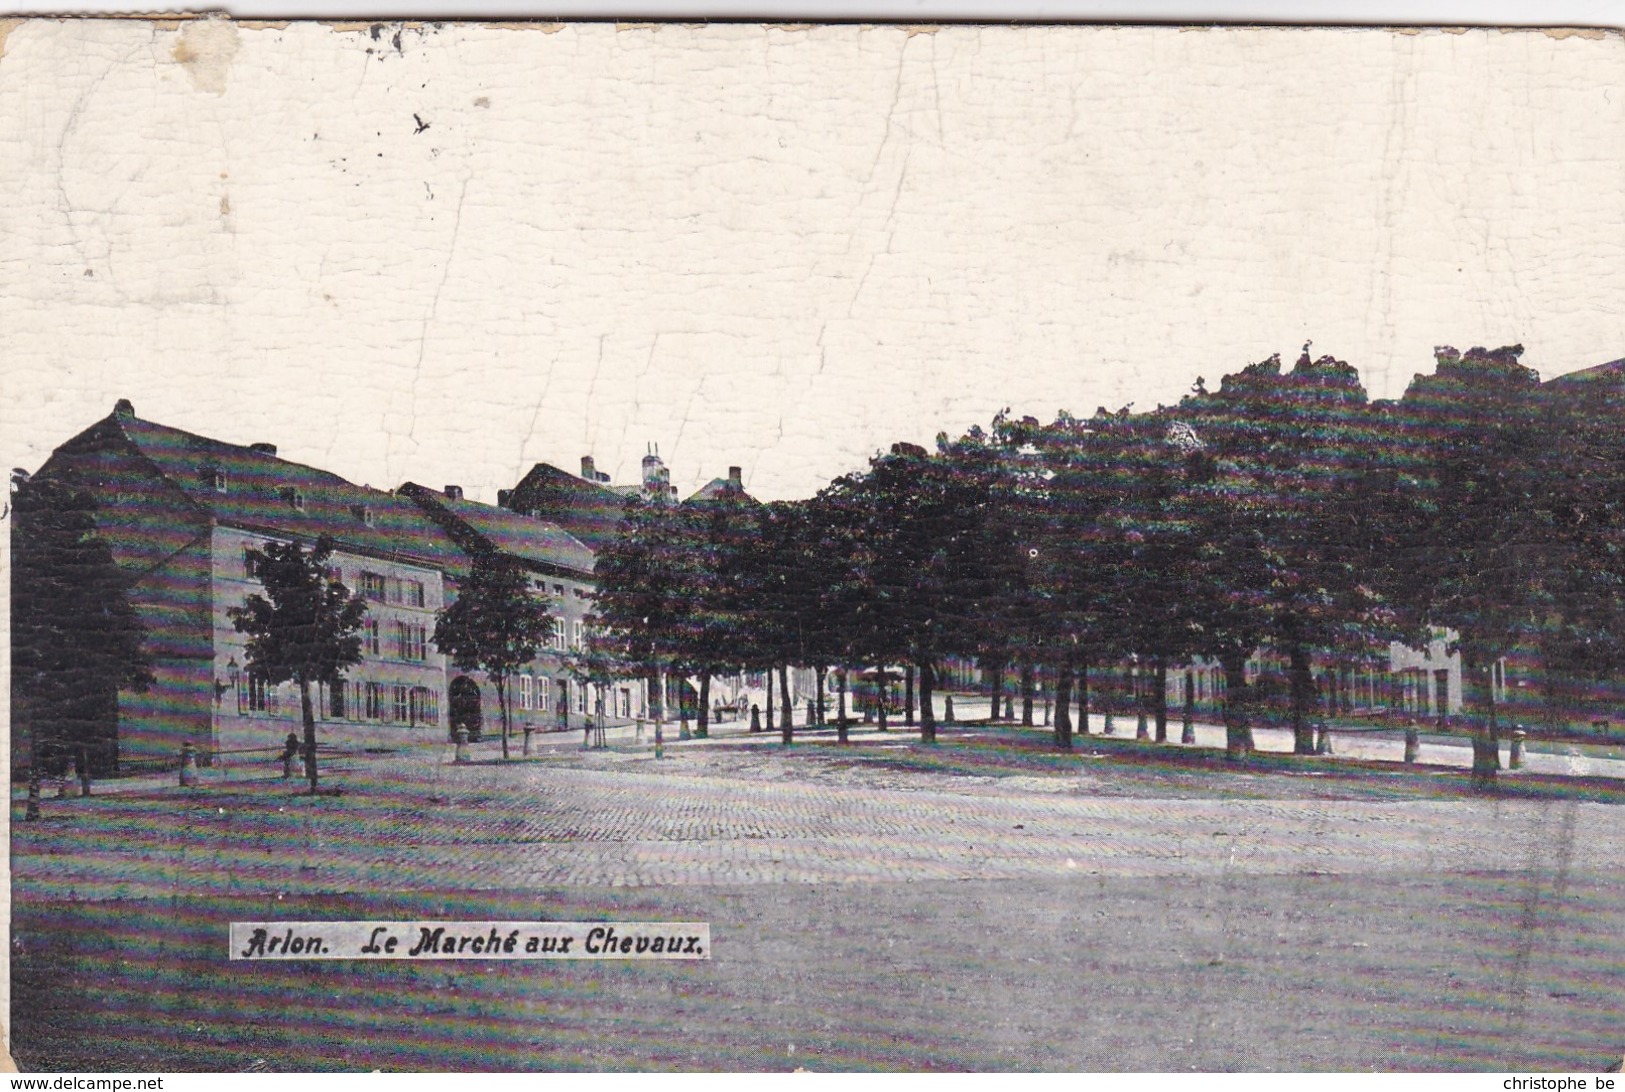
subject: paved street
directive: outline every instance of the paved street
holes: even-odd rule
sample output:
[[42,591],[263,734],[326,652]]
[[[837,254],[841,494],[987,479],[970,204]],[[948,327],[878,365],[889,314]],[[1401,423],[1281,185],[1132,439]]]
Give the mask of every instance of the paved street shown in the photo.
[[[1250,799],[1235,795],[1123,797],[1106,756],[1092,756],[1087,741],[1063,772],[980,776],[894,768],[888,758],[912,753],[905,740],[865,732],[850,751],[815,746],[785,757],[776,744],[722,739],[671,745],[658,762],[650,749],[586,752],[563,740],[533,760],[503,765],[487,743],[477,764],[452,766],[446,747],[339,762],[326,776],[345,796],[319,800],[297,797],[282,782],[224,782],[194,793],[173,788],[46,803],[64,822],[14,826],[14,891],[21,897],[146,897],[178,894],[516,888],[533,886],[887,882],[1101,874],[1126,876],[1513,870],[1579,852],[1588,863],[1625,861],[1625,824],[1610,804],[1496,799]],[[1238,784],[1264,792],[1287,775],[1242,773]]]
[[[239,767],[193,791],[159,780],[125,782],[89,799],[45,800],[45,822],[13,825],[13,1047],[24,1068],[219,1069],[1359,1069],[1599,1069],[1621,1051],[1618,995],[1625,831],[1619,804],[1588,802],[1552,783],[1488,799],[1461,795],[1460,776],[1441,768],[1344,771],[1318,758],[1282,769],[1238,769],[1191,749],[1086,741],[1069,757],[1050,751],[1039,733],[945,729],[941,747],[924,749],[899,733],[857,732],[846,749],[814,734],[790,750],[745,734],[672,744],[658,761],[647,744],[583,752],[578,738],[546,737],[531,760],[501,763],[490,741],[459,767],[445,745],[330,761],[323,780],[343,795],[310,798],[261,767]],[[228,963],[223,939],[231,921],[262,920],[657,920],[711,922],[715,958],[699,964]]]

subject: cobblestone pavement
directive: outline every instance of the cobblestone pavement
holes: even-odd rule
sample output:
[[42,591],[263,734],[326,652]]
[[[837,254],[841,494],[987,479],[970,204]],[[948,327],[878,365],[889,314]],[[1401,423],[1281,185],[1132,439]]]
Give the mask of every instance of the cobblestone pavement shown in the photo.
[[648,750],[586,753],[566,749],[529,762],[451,765],[443,748],[341,763],[326,775],[345,795],[318,799],[295,796],[286,782],[230,783],[198,791],[166,789],[48,802],[46,823],[13,825],[13,893],[18,897],[93,899],[182,895],[525,889],[565,886],[728,885],[1012,879],[1095,874],[1120,877],[1460,873],[1568,866],[1612,869],[1625,859],[1625,813],[1606,804],[1498,799],[1395,800],[1112,797],[1100,793],[1104,778],[1081,759],[1074,774],[977,777],[851,763],[830,748],[783,755],[769,748],[680,745],[657,762]]

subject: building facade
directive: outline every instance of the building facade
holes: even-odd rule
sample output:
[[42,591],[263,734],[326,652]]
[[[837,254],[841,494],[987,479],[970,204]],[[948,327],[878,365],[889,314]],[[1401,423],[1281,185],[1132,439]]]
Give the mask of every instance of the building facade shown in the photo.
[[445,737],[444,661],[430,641],[435,611],[443,605],[447,578],[466,570],[466,558],[453,541],[407,499],[351,483],[333,474],[278,458],[274,444],[229,444],[141,419],[129,402],[121,400],[112,414],[57,448],[35,477],[60,480],[96,499],[98,529],[120,567],[132,576],[131,600],[146,625],[156,683],[145,693],[120,693],[119,756],[122,765],[173,761],[183,744],[192,744],[209,760],[259,762],[301,723],[300,700],[292,684],[272,685],[254,676],[247,664],[245,641],[228,614],[260,589],[249,552],[270,542],[311,544],[324,535],[335,543],[331,572],[368,601],[361,663],[346,673],[345,686],[314,694],[323,742],[380,748]]
[[[507,682],[511,728],[520,733],[585,727],[588,723],[621,724],[648,715],[647,691],[639,680],[593,681],[583,668],[593,597],[593,551],[557,524],[505,509],[467,500],[457,485],[438,490],[407,482],[398,492],[412,501],[470,557],[487,550],[508,558],[525,571],[533,595],[546,603],[553,620],[553,636],[532,661]],[[492,681],[479,672],[465,673],[448,664],[448,690],[456,693],[451,727],[468,727],[473,737],[499,729],[499,700]],[[455,598],[458,580],[451,575],[447,594]]]

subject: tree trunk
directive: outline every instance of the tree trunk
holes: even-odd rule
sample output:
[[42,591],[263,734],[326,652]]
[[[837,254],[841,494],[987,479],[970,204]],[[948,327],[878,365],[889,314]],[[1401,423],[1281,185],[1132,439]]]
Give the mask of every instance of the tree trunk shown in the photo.
[[788,745],[793,742],[793,702],[789,686],[787,665],[780,665],[779,670],[782,704],[782,716],[781,727],[783,744]]
[[933,692],[935,684],[935,673],[933,665],[928,661],[921,661],[918,665],[920,693],[920,715],[921,743],[936,744],[936,725],[933,704]]
[[774,703],[773,696],[774,690],[773,669],[769,666],[766,671],[766,727],[770,732],[774,723]]
[[1155,661],[1156,665],[1154,678],[1155,694],[1153,706],[1155,717],[1155,740],[1159,743],[1166,743],[1168,736],[1167,730],[1168,722],[1167,689],[1168,672],[1166,660],[1160,656]]
[[877,670],[877,710],[878,730],[885,733],[888,729],[887,712],[887,677],[882,665]]
[[709,700],[711,681],[710,669],[706,668],[702,670],[700,688],[699,705],[696,718],[696,738],[708,738],[710,705]]
[[1194,674],[1191,668],[1187,667],[1184,674],[1184,693],[1182,723],[1182,744],[1193,745],[1196,741],[1194,722],[1194,713],[1195,693]]
[[1151,736],[1149,729],[1148,716],[1145,697],[1145,674],[1137,659],[1131,669],[1133,696],[1136,718],[1136,740],[1150,740]]
[[310,791],[314,796],[318,787],[318,778],[315,719],[309,689],[309,681],[300,681],[301,709],[304,731],[304,745],[307,775]]
[[1079,664],[1077,672],[1078,715],[1077,722],[1077,730],[1079,734],[1086,736],[1090,734],[1089,712],[1089,667],[1087,659]]
[[1028,663],[1022,663],[1020,671],[1020,685],[1022,716],[1021,722],[1023,727],[1030,727],[1034,725],[1033,717],[1034,677],[1032,664]]
[[825,689],[827,668],[819,666],[815,669],[817,685],[816,722],[820,727],[826,723],[826,693]]
[[1003,686],[1003,665],[995,665],[990,669],[989,692],[991,704],[990,723],[996,723],[999,719],[999,703]]
[[846,668],[836,668],[837,694],[837,706],[838,718],[837,725],[838,743],[843,744],[848,743],[847,711],[847,675]]
[[39,821],[41,817],[40,807],[41,789],[40,767],[42,751],[39,743],[37,722],[30,717],[29,740],[30,762],[27,805],[25,813],[25,821]]
[[[1486,679],[1483,685],[1482,714],[1473,718],[1475,724],[1472,738],[1473,756],[1471,784],[1477,791],[1490,791],[1495,787],[1500,764],[1497,734],[1497,716],[1493,688]],[[1463,663],[1463,685],[1476,692],[1481,686],[1479,670]],[[1440,698],[1440,707],[1444,707],[1446,698]]]
[[91,794],[91,774],[89,745],[81,741],[78,752],[78,771],[81,796],[88,798]]
[[1072,725],[1070,707],[1073,682],[1073,670],[1069,664],[1064,664],[1058,669],[1056,687],[1056,710],[1054,722],[1056,744],[1059,749],[1072,750]]
[[1245,761],[1254,749],[1254,742],[1246,708],[1250,689],[1245,680],[1245,654],[1231,653],[1221,655],[1221,666],[1225,676],[1225,695],[1223,707],[1223,718],[1226,730],[1226,758],[1232,761]]
[[1294,737],[1294,753],[1300,755],[1314,754],[1316,750],[1313,725],[1308,715],[1313,685],[1310,670],[1310,659],[1308,651],[1302,644],[1294,643],[1289,647],[1289,661],[1291,712],[1291,721]]
[[647,678],[648,701],[650,716],[657,726],[662,721],[664,712],[663,685],[658,672],[651,672]]
[[911,664],[905,667],[905,715],[904,724],[911,727],[915,725],[915,667]]
[[1044,665],[1040,665],[1036,670],[1036,678],[1039,691],[1043,694],[1043,711],[1042,718],[1043,726],[1050,727],[1051,721],[1053,694],[1053,684],[1049,681],[1048,668]]

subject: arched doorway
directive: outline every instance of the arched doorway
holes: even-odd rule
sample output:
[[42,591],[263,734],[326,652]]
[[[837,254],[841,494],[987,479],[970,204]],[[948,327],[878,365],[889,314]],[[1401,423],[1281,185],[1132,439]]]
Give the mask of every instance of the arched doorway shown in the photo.
[[482,717],[481,710],[481,697],[478,685],[467,676],[458,676],[451,681],[449,688],[449,717],[451,738],[455,739],[457,728],[467,728],[469,741],[478,741],[481,736]]

